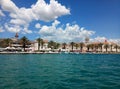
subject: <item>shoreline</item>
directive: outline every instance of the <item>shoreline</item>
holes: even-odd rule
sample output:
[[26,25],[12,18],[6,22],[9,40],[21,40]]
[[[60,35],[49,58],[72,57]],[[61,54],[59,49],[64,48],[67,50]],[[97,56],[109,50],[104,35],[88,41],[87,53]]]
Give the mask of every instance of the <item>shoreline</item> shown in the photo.
[[100,53],[102,52],[95,53],[91,52],[79,52],[81,53],[77,52],[70,52],[66,53],[60,52],[0,52],[0,54],[120,54],[120,52],[109,53],[108,51],[108,53],[104,52]]

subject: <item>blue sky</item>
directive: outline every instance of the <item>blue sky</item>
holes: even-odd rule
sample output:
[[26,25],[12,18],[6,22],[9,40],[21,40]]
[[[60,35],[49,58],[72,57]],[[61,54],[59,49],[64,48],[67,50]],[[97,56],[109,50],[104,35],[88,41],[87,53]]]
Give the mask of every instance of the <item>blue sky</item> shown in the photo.
[[[0,3],[0,38],[9,37],[13,37],[16,32],[18,32],[20,37],[25,36],[26,36],[31,40],[33,40],[39,37],[50,40],[54,40],[63,42],[70,41],[80,41],[84,39],[85,37],[89,37],[93,40],[112,39],[110,40],[116,39],[120,39],[120,0],[55,0],[7,0],[1,0]],[[35,17],[30,15],[31,12],[27,9],[30,9],[33,14],[35,10],[36,12]],[[21,17],[24,17],[24,13],[28,13],[28,19]],[[25,24],[20,24],[22,18],[22,21],[25,20]],[[54,7],[54,9],[48,9],[52,7]],[[31,5],[35,5],[32,8]],[[25,8],[22,11],[21,8]],[[45,7],[40,7],[42,5]],[[18,21],[20,23],[15,23]],[[17,9],[15,11],[14,7],[15,8]],[[17,14],[21,14],[20,16]],[[44,11],[40,10],[43,9]],[[40,13],[44,12],[43,13],[43,14]],[[52,3],[49,2],[51,1]],[[8,4],[9,6],[6,5]],[[17,20],[19,19],[20,21]],[[17,29],[19,30],[14,30]]]

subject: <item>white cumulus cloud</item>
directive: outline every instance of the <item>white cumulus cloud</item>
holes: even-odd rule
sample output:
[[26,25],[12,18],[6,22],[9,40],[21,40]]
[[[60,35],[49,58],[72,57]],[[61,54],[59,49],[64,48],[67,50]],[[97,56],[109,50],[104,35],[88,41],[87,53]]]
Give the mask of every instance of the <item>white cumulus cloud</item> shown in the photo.
[[0,16],[5,16],[5,15],[2,11],[1,9],[0,11]]
[[12,13],[16,13],[18,11],[18,7],[10,0],[0,0],[0,4],[2,9],[5,11]]
[[41,29],[41,26],[38,22],[36,25],[35,23],[35,28],[39,29],[40,27]]
[[120,45],[120,39],[109,39],[109,41],[117,44]]
[[18,25],[14,25],[8,24],[6,23],[4,27],[5,27],[5,28],[8,32],[17,33],[21,32],[23,34],[29,33],[29,34],[33,32],[30,30],[28,30],[28,26],[27,25],[23,27],[21,27]]
[[8,25],[7,22],[5,25],[5,29],[10,32],[15,33],[20,32],[21,29],[20,26],[16,25],[10,26],[12,25]]
[[3,27],[0,27],[0,32],[4,32],[6,30],[3,30]]
[[32,33],[32,31],[28,29],[27,25],[26,27],[23,28],[23,33],[22,31],[23,34],[30,33],[28,34]]
[[[39,21],[37,20],[42,21],[51,21],[56,19],[61,16],[70,14],[70,12],[69,8],[67,8],[63,5],[61,5],[58,1],[54,0],[50,0],[50,3],[49,4],[44,1],[46,0],[36,0],[38,1],[34,4],[30,6],[32,7],[29,8],[21,7],[20,8],[11,0],[0,0],[0,6],[3,11],[9,12],[10,20],[8,23],[9,24],[15,25],[13,26],[8,29],[6,25],[7,30],[12,32],[16,32],[16,30],[15,30],[17,26],[24,27],[24,31],[28,33],[32,33],[31,32],[30,30],[25,30],[29,28],[26,28],[26,25],[29,25],[29,23],[36,20]],[[0,9],[0,15],[4,16],[2,15],[4,15]],[[40,27],[38,26],[37,26],[38,28]],[[19,31],[18,29],[17,31]]]
[[90,39],[91,42],[105,42],[106,39],[107,41],[107,38],[106,37],[102,37],[98,36],[93,39]]
[[26,8],[24,7],[18,8],[12,0],[0,0],[0,4],[2,9],[5,11],[9,12],[10,13],[10,17],[12,18],[10,22],[14,24],[24,25],[26,22],[26,24],[34,20],[50,21],[55,19],[63,15],[65,15],[70,14],[70,10],[68,9],[64,6],[59,3],[57,2],[59,1],[51,0],[50,0],[50,4],[48,4],[43,0],[38,0],[36,3],[36,4],[31,5],[31,8]]
[[110,43],[110,42],[120,45],[120,39],[109,39],[105,37],[102,37],[98,36],[92,39],[91,37],[90,42],[105,42],[105,40]]
[[42,38],[50,40],[53,40],[61,42],[66,42],[75,41],[79,41],[83,40],[87,37],[93,36],[92,35],[96,32],[88,30],[87,30],[84,28],[79,27],[77,24],[72,25],[68,24],[70,23],[66,24],[65,28],[62,28],[62,26],[58,26],[59,23],[60,25],[60,22],[56,20],[52,23],[52,25],[51,26],[47,26],[47,25],[42,26],[40,30],[39,29],[39,34],[40,34]]
[[51,0],[50,0],[50,4],[48,4],[43,0],[38,0],[36,4],[31,6],[32,10],[32,11],[34,14],[36,20],[40,20],[47,21],[53,20],[59,17],[60,16],[70,14],[70,10],[68,9],[64,6],[59,3],[57,2],[59,1]]

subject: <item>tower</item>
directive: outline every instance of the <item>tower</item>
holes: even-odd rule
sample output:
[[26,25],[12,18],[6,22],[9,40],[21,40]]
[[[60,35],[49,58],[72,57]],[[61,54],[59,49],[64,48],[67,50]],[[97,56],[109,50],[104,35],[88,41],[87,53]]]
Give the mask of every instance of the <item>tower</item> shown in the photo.
[[16,33],[14,39],[14,41],[18,41],[18,37],[19,37],[18,33]]
[[15,37],[17,40],[19,36],[18,37],[18,33],[17,34],[16,32]]
[[86,37],[85,39],[85,43],[89,43],[89,37]]

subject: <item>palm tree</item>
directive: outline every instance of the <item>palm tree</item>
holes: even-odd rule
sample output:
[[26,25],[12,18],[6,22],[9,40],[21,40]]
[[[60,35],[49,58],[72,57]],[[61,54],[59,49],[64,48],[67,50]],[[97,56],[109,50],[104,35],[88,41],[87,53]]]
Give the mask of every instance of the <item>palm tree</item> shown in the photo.
[[53,48],[58,49],[60,45],[59,43],[55,43],[55,47]]
[[113,47],[116,49],[116,53],[117,51],[117,50],[119,47],[117,44]]
[[120,46],[118,46],[119,51],[120,53]]
[[94,44],[90,44],[90,48],[92,49],[92,52],[94,48]]
[[73,48],[75,43],[73,42],[70,43],[70,44],[72,48],[72,52],[73,52]]
[[66,49],[66,45],[68,44],[64,43],[61,45],[63,45],[63,49]]
[[90,47],[91,47],[89,43],[86,47],[87,47],[87,51],[89,52]]
[[48,43],[48,47],[52,49],[54,48],[55,44],[55,42],[53,41],[49,41]]
[[76,50],[79,46],[78,43],[75,43]]
[[41,43],[41,47],[43,50],[44,43],[45,43],[42,38]]
[[112,53],[112,50],[113,44],[110,44],[111,51]]
[[12,40],[9,38],[5,39],[4,39],[2,43],[4,48],[5,47],[11,46]]
[[106,49],[106,53],[108,48],[109,48],[109,44],[105,44],[104,47]]
[[80,44],[80,51],[82,52],[84,44],[82,41]]
[[20,40],[21,43],[24,49],[25,52],[26,45],[29,43],[28,37],[27,39],[24,35]]
[[98,49],[98,44],[94,44],[95,50],[97,53]]
[[103,43],[99,43],[98,46],[101,50],[102,53],[102,49]]
[[40,50],[41,42],[44,40],[40,38],[37,39],[38,45],[38,50]]

